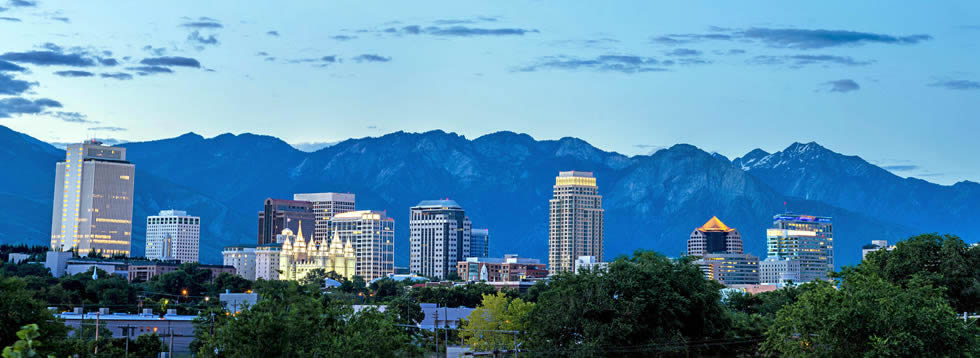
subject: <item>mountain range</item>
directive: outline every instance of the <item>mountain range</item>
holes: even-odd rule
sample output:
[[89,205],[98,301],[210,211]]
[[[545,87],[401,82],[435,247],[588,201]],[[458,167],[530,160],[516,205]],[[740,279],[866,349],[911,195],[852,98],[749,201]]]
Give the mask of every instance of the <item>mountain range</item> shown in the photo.
[[[781,152],[769,153],[758,149],[733,160],[682,143],[649,155],[627,156],[595,148],[581,139],[537,140],[526,134],[499,132],[471,139],[452,133],[433,131],[422,133],[397,132],[382,136],[346,140],[314,152],[300,151],[274,136],[224,134],[210,139],[190,132],[175,138],[125,144],[128,160],[136,164],[133,240],[133,254],[142,255],[146,217],[162,209],[182,209],[202,218],[201,261],[220,264],[223,245],[256,242],[257,214],[265,198],[291,198],[294,192],[355,192],[357,209],[386,210],[396,221],[396,266],[408,265],[408,209],[423,199],[453,198],[465,209],[474,226],[491,229],[491,256],[513,253],[547,260],[548,208],[555,176],[562,170],[594,171],[605,210],[605,247],[607,259],[639,249],[652,249],[670,256],[682,256],[690,232],[714,215],[741,232],[746,251],[765,258],[765,231],[771,224],[773,215],[787,211],[834,217],[836,266],[858,263],[863,245],[877,238],[894,242],[922,232],[954,233],[973,243],[980,233],[971,216],[980,209],[980,184],[967,181],[948,186],[897,176],[858,157],[838,154],[815,143],[794,143]],[[4,140],[8,172],[0,178],[0,209],[24,214],[21,218],[0,221],[0,243],[48,244],[56,161],[64,160],[64,151],[24,134],[0,126],[0,140]]]

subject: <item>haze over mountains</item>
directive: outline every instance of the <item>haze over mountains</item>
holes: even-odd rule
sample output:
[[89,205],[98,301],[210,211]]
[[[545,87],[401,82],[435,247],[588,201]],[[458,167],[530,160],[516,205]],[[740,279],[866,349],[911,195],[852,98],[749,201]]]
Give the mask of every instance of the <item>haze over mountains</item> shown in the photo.
[[[355,192],[358,209],[386,210],[396,221],[396,265],[408,265],[408,208],[425,199],[452,198],[462,205],[475,226],[491,229],[491,256],[513,253],[547,260],[548,202],[558,170],[595,171],[605,210],[605,246],[608,259],[640,248],[656,250],[670,256],[682,255],[690,232],[714,215],[741,231],[746,251],[765,258],[765,231],[774,215],[788,209],[794,212],[834,217],[837,267],[858,262],[861,246],[876,238],[894,241],[921,232],[954,233],[973,243],[980,233],[971,214],[980,211],[980,184],[965,181],[948,187],[916,179],[903,179],[857,157],[838,154],[814,143],[790,145],[786,150],[771,154],[757,149],[732,161],[683,143],[651,154],[630,157],[600,150],[577,138],[539,141],[525,134],[498,132],[471,140],[452,133],[434,131],[423,133],[398,132],[375,138],[350,139],[308,154],[272,136],[224,134],[210,139],[191,133],[176,138],[124,144],[137,170],[134,207],[133,254],[142,255],[146,216],[168,208],[183,209],[202,218],[201,257],[203,262],[220,263],[223,245],[256,242],[257,213],[266,197],[291,198],[294,192]],[[0,137],[6,144],[2,149],[8,161],[0,188],[0,207],[12,215],[0,223],[0,243],[48,244],[56,161],[65,159],[63,150],[0,126]]]

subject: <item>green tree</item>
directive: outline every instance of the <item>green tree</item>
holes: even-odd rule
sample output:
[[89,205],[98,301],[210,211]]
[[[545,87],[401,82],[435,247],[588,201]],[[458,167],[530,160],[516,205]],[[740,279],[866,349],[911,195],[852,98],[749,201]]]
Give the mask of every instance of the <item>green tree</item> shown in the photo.
[[422,312],[420,304],[410,297],[411,296],[403,295],[390,300],[387,305],[386,312],[394,315],[398,324],[416,325],[424,319],[424,313]]
[[240,276],[226,272],[223,272],[216,277],[211,285],[210,294],[212,296],[216,296],[228,290],[228,291],[237,293],[244,292],[252,288],[252,282]]
[[305,285],[315,285],[318,287],[323,287],[325,279],[331,277],[330,272],[329,272],[322,268],[317,268],[312,270],[311,270],[305,275],[301,281]]
[[897,244],[894,250],[881,250],[871,253],[860,266],[864,270],[876,273],[889,282],[905,287],[915,277],[925,280],[933,286],[946,288],[944,294],[955,311],[960,312],[980,312],[980,246],[970,247],[958,237],[951,235],[925,234],[910,238]]
[[[535,303],[528,303],[519,298],[512,298],[503,293],[499,292],[494,295],[484,295],[481,305],[472,311],[465,321],[464,329],[461,333],[467,345],[478,351],[486,351],[514,347],[516,338],[518,346],[523,346],[530,323],[529,317]],[[498,331],[512,331],[516,333],[496,332]]]
[[374,295],[377,300],[385,300],[392,297],[400,296],[404,291],[405,282],[399,282],[390,278],[383,278],[373,282],[369,285],[369,289]]
[[456,307],[477,307],[481,302],[484,294],[496,294],[497,290],[494,287],[484,283],[472,283],[472,284],[448,286],[424,287],[414,288],[408,292],[417,302],[426,303],[434,303],[440,306],[455,308]]
[[[27,290],[25,281],[20,278],[14,278],[0,277],[0,348],[12,345],[17,341],[18,334],[26,325],[37,324],[37,333],[50,343],[61,341],[67,336],[68,329],[60,320],[56,319],[43,303],[33,297],[33,293]],[[46,349],[41,349],[41,353],[49,353]]]
[[801,296],[799,300],[778,312],[761,348],[765,353],[778,355],[824,357],[898,356],[917,357],[931,356],[966,357],[980,355],[976,326],[965,326],[941,294],[942,289],[931,286],[926,279],[913,278],[903,287],[889,282],[874,274],[870,275],[848,267],[840,276],[841,282],[838,289],[827,282],[822,282]]
[[30,324],[22,327],[16,334],[19,339],[10,346],[4,347],[2,354],[3,358],[16,358],[39,357],[40,355],[37,350],[41,345],[41,343],[38,339],[40,336],[38,324]]
[[701,270],[686,259],[674,261],[652,251],[638,251],[631,257],[621,257],[610,264],[606,272],[589,271],[578,274],[564,273],[555,276],[540,295],[532,311],[528,344],[531,351],[546,352],[566,356],[594,356],[655,355],[692,349],[698,352],[709,349],[718,349],[716,345],[709,346],[696,343],[711,339],[722,338],[730,325],[729,317],[720,302],[720,284],[705,279]]
[[142,334],[130,343],[130,356],[141,358],[149,358],[158,357],[159,353],[167,351],[167,348],[164,344],[162,339],[156,333]]

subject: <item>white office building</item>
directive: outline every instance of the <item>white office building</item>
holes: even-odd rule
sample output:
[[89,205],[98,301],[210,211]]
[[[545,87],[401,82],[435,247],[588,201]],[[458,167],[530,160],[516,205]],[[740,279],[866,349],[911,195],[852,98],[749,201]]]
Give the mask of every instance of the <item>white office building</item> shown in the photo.
[[[816,280],[827,280],[828,274],[834,270],[833,233],[833,225],[831,217],[787,214],[774,215],[773,227],[767,230],[767,247],[768,255],[765,261],[760,263],[760,269],[764,271],[760,276],[763,282],[768,284],[785,282],[789,280],[800,283]],[[786,270],[776,275],[764,272],[779,269]],[[771,282],[778,277],[780,282]]]
[[355,195],[351,193],[339,193],[327,192],[325,193],[306,193],[294,194],[293,200],[308,202],[312,203],[312,210],[314,214],[315,220],[314,230],[312,234],[312,241],[319,242],[327,242],[332,236],[329,231],[329,222],[331,218],[338,214],[355,210]]
[[66,149],[66,160],[56,164],[53,213],[51,231],[51,250],[67,251],[75,249],[83,256],[92,251],[100,252],[103,256],[120,255],[130,256],[135,169],[134,165],[126,161],[126,148],[103,146],[100,142],[94,141],[68,145]]
[[394,219],[387,217],[386,213],[382,211],[361,210],[335,214],[329,223],[331,232],[344,243],[348,242],[352,243],[356,259],[356,265],[355,274],[368,281],[394,273]]
[[146,257],[150,259],[171,260],[176,260],[182,263],[199,261],[200,225],[200,217],[187,215],[186,211],[172,210],[162,210],[158,215],[146,217]]
[[410,209],[410,272],[424,276],[444,279],[451,273],[457,273],[457,263],[470,256],[471,223],[464,211],[454,200],[425,200]]
[[249,280],[256,280],[256,245],[236,245],[234,246],[226,246],[222,252],[223,258],[223,265],[228,266],[232,266],[236,269],[236,274]]

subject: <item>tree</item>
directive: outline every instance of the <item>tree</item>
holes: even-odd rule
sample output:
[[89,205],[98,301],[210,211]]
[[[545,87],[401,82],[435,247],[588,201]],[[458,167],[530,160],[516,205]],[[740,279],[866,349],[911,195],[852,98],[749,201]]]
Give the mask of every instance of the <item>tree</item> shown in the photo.
[[394,315],[398,324],[416,325],[424,319],[424,315],[419,304],[409,296],[403,295],[395,298],[387,304],[386,312]]
[[864,270],[878,274],[887,281],[905,287],[916,275],[936,287],[945,287],[944,295],[956,312],[980,312],[980,246],[970,247],[959,238],[951,235],[925,234],[910,238],[897,244],[894,250],[881,250],[871,253],[859,266]]
[[130,355],[134,357],[147,358],[158,357],[159,353],[167,351],[167,347],[164,344],[162,339],[155,333],[145,334],[141,335],[130,344]]
[[227,290],[231,292],[243,292],[252,289],[252,282],[240,276],[226,272],[221,272],[215,279],[211,286],[210,295],[213,296],[223,293]]
[[[55,318],[42,302],[34,298],[32,293],[26,289],[26,284],[23,279],[0,277],[0,348],[12,345],[17,341],[18,333],[26,326],[34,324],[38,327],[36,333],[50,343],[62,340],[67,336],[68,329],[62,322]],[[42,346],[41,353],[49,353]]]
[[853,268],[846,268],[842,274],[839,289],[826,282],[820,282],[811,290],[802,294],[799,300],[778,312],[761,348],[766,353],[778,355],[827,357],[892,356],[974,356],[980,353],[977,337],[978,331],[975,325],[967,326],[957,319],[957,315],[941,295],[942,289],[931,286],[928,279],[911,278],[904,287],[889,282],[875,274],[869,274]]
[[532,351],[549,352],[557,355],[572,356],[652,355],[695,349],[709,349],[694,343],[723,337],[730,324],[729,317],[720,302],[720,284],[705,279],[701,270],[686,259],[674,261],[651,251],[638,251],[631,257],[622,257],[611,263],[606,272],[561,273],[554,277],[540,295],[531,313],[528,346]]
[[401,295],[404,290],[404,283],[390,278],[382,278],[371,283],[369,286],[370,291],[372,291],[377,299],[384,300],[391,297],[395,297]]
[[[477,351],[487,351],[505,348],[514,347],[516,338],[518,346],[523,346],[530,322],[529,317],[534,304],[525,302],[519,298],[512,298],[503,293],[499,292],[494,295],[484,295],[481,305],[472,311],[465,321],[464,329],[460,332],[468,345]],[[495,332],[497,331],[514,331],[514,333]]]
[[41,356],[36,349],[40,347],[41,343],[38,339],[40,336],[39,329],[37,324],[30,324],[22,327],[16,334],[19,339],[10,346],[5,347],[2,352],[3,358],[21,358]]
[[408,292],[416,301],[424,303],[435,303],[440,306],[453,308],[458,307],[477,307],[481,302],[484,294],[496,294],[497,290],[494,287],[484,283],[472,283],[472,284],[448,286],[424,287],[414,288]]
[[305,285],[315,285],[321,289],[324,285],[325,279],[331,277],[330,273],[334,271],[329,272],[322,268],[316,268],[311,270],[305,275],[301,281]]

